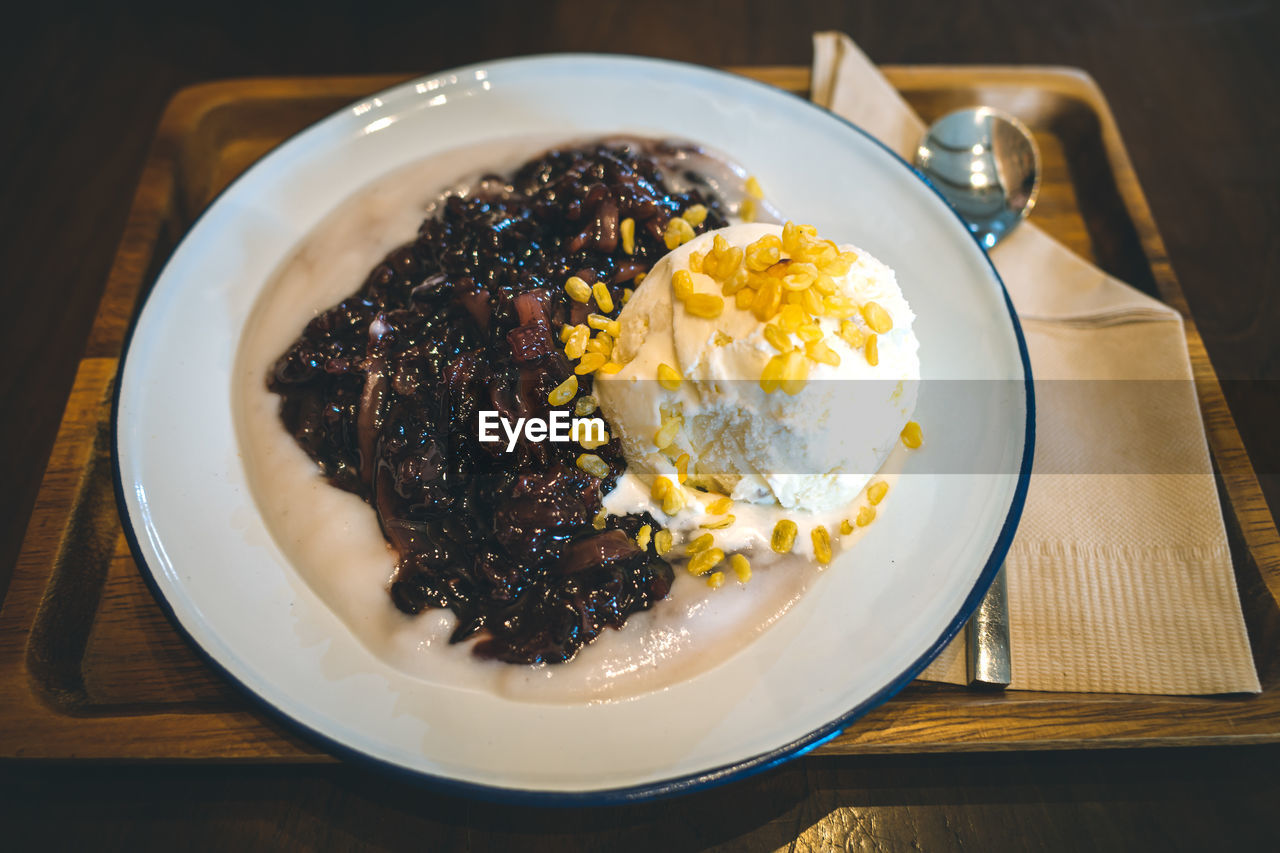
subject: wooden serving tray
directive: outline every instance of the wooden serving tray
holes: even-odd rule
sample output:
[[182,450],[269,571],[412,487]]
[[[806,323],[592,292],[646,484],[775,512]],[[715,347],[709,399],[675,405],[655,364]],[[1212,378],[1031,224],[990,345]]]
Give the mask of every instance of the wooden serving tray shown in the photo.
[[[158,129],[48,466],[0,619],[0,758],[327,761],[333,758],[268,715],[206,664],[170,624],[139,575],[123,536],[113,495],[109,447],[110,391],[128,323],[142,294],[193,219],[228,182],[286,137],[360,97],[402,81],[400,77],[254,79],[202,85],[181,91],[169,104]],[[1072,69],[1009,67],[887,67],[887,75],[927,121],[957,107],[985,103],[1017,114],[1035,131],[1046,166],[1034,221],[1080,254],[1182,311],[1222,498],[1245,614],[1264,691],[1255,697],[1174,697],[1023,692],[991,693],[917,682],[819,750],[826,754],[1280,742],[1280,540],[1105,99],[1088,75]],[[808,71],[796,68],[753,68],[740,72],[801,94],[808,89]]]

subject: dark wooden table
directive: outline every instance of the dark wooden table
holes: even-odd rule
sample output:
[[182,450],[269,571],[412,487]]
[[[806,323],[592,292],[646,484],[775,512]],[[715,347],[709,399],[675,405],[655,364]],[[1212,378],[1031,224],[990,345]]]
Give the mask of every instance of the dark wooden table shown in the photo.
[[[849,31],[877,61],[900,63],[1055,63],[1081,66],[1095,76],[1111,101],[1174,263],[1273,508],[1280,505],[1280,445],[1274,440],[1280,372],[1280,116],[1280,6],[1265,0],[1130,0],[940,4],[926,0],[863,3],[523,2],[376,4],[314,2],[303,4],[225,2],[207,10],[178,4],[34,4],[7,15],[0,34],[5,131],[0,137],[0,255],[4,260],[0,385],[6,409],[1,425],[0,594],[5,585],[149,140],[166,99],[182,85],[234,76],[429,71],[477,60],[545,51],[588,50],[648,54],[718,65],[808,64],[813,29]],[[327,848],[468,846],[503,849],[713,847],[762,849],[1049,848],[1274,849],[1279,839],[1280,747],[1207,750],[803,759],[754,780],[668,803],[584,811],[532,811],[453,799],[346,767],[101,767],[0,764],[0,848]]]

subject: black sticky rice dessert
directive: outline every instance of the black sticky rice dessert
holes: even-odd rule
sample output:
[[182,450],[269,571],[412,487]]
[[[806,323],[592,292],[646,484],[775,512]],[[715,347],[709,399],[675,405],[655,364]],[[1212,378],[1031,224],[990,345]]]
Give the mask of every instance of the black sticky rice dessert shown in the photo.
[[[650,543],[642,550],[635,541],[642,524],[657,526],[649,515],[609,516],[599,528],[601,502],[626,466],[616,437],[593,451],[608,465],[609,475],[599,479],[576,466],[579,444],[520,441],[509,454],[505,444],[478,441],[478,411],[495,410],[508,419],[549,416],[548,394],[574,372],[557,342],[562,325],[584,323],[588,313],[618,314],[624,289],[668,251],[662,237],[669,220],[697,203],[709,209],[698,233],[726,225],[720,201],[688,163],[692,149],[635,139],[552,150],[521,166],[511,178],[492,175],[441,200],[414,240],[390,253],[353,296],[317,316],[269,372],[268,387],[280,396],[283,424],[335,485],[370,501],[399,560],[390,590],[395,606],[409,614],[448,606],[459,618],[452,643],[476,636],[475,654],[514,663],[565,662],[599,634],[666,596],[674,575]],[[569,299],[563,284],[572,275],[608,286],[614,311]],[[634,219],[634,253],[625,252],[619,223]],[[590,394],[591,376],[579,376],[581,394]]]

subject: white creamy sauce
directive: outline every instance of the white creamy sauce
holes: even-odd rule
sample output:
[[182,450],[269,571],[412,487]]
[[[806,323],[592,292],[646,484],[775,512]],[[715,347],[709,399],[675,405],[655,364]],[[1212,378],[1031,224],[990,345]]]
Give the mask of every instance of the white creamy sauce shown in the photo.
[[[864,495],[852,507],[819,515],[789,514],[801,527],[794,554],[778,557],[767,546],[779,509],[736,504],[737,523],[730,529],[716,531],[717,544],[727,552],[742,551],[752,560],[753,579],[743,586],[728,572],[724,587],[714,590],[676,564],[671,594],[648,611],[632,615],[621,630],[607,629],[566,665],[521,666],[482,660],[472,655],[473,642],[448,643],[456,619],[449,610],[430,610],[412,617],[395,609],[388,592],[396,557],[382,536],[374,509],[358,497],[329,485],[315,464],[286,431],[278,416],[279,398],[266,389],[267,371],[314,316],[355,292],[371,269],[391,250],[413,238],[433,201],[462,176],[510,171],[537,152],[564,140],[521,138],[476,145],[397,170],[353,196],[309,234],[266,286],[240,342],[233,382],[232,399],[243,462],[259,510],[282,551],[296,571],[367,648],[394,667],[422,680],[493,693],[521,701],[557,703],[621,700],[686,680],[726,660],[785,614],[823,570],[812,562],[808,530],[821,522],[845,548],[860,534],[838,537],[839,520],[853,517]],[[606,507],[617,514],[649,508],[648,492],[629,473],[606,499]],[[698,534],[699,514],[684,513],[674,531],[678,540]],[[900,467],[901,453],[894,452],[881,476]],[[878,507],[883,514],[893,499]]]

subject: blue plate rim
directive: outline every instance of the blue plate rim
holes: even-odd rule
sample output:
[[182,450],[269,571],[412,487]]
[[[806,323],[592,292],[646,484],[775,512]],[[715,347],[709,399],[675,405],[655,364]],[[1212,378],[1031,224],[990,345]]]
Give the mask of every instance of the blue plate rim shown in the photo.
[[[1034,385],[1025,337],[1005,284],[985,248],[966,226],[964,231],[979,249],[1002,293],[1016,339],[1024,374],[1026,413],[1023,454],[1013,498],[994,547],[968,597],[938,639],[894,680],[832,721],[783,746],[732,763],[670,779],[633,786],[577,792],[504,787],[464,781],[412,769],[362,752],[300,721],[245,684],[202,647],[183,624],[164,595],[141,548],[126,498],[120,455],[119,407],[124,373],[136,328],[154,288],[147,290],[135,310],[123,342],[112,395],[110,448],[115,499],[126,539],[140,574],[167,618],[203,660],[277,720],[298,731],[325,750],[403,780],[439,791],[513,805],[566,807],[624,805],[702,791],[753,776],[806,753],[839,735],[851,723],[897,694],[921,672],[960,631],[987,592],[1010,547],[1025,504],[1034,453],[1035,433]],[[963,218],[927,176],[862,127],[791,92],[723,69],[664,59],[631,55],[569,52],[528,55],[472,64],[416,77],[360,99],[291,135],[263,157],[361,102],[384,97],[426,80],[466,74],[505,65],[544,61],[617,62],[647,64],[717,76],[786,96],[833,118],[882,149],[925,184],[964,226]],[[222,190],[187,228],[189,234],[223,195],[243,179],[243,174]]]

